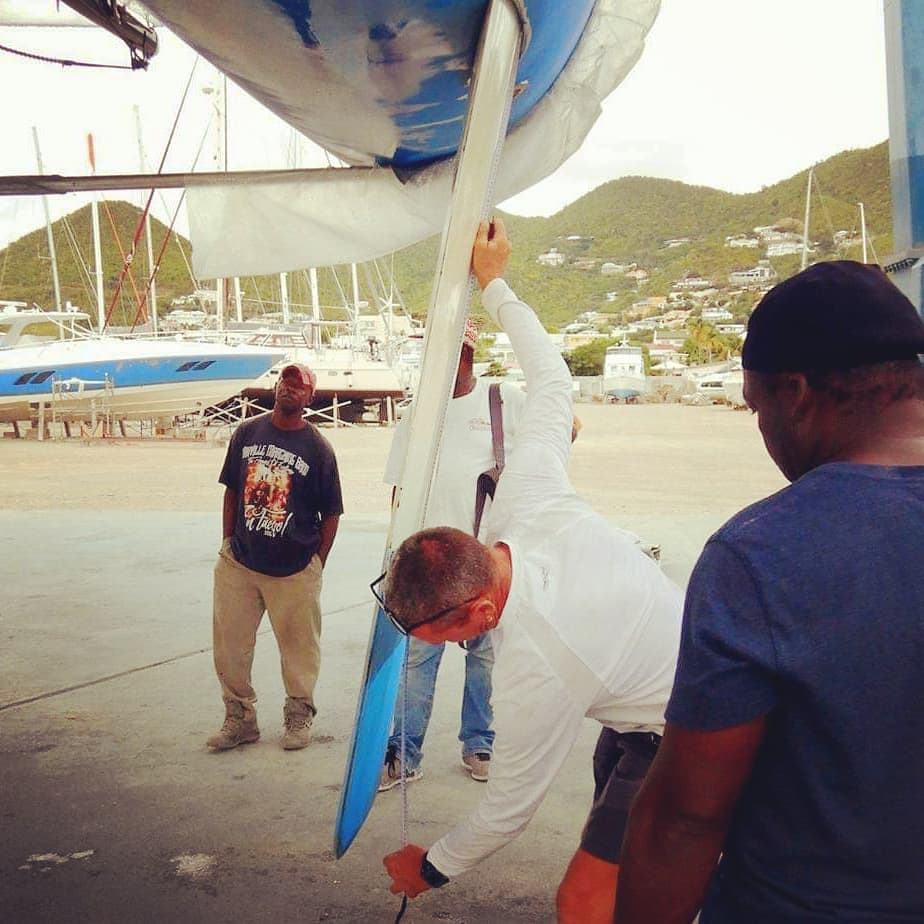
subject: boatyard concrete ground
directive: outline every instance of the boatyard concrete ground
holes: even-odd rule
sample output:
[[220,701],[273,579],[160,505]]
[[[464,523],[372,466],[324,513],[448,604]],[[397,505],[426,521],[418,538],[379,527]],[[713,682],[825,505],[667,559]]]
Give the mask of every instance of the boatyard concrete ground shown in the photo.
[[[339,456],[347,512],[325,574],[323,659],[313,743],[302,752],[284,752],[279,745],[283,695],[275,643],[267,625],[261,628],[254,667],[262,740],[226,753],[208,753],[203,741],[220,726],[222,710],[211,658],[211,571],[220,539],[220,489],[215,480],[223,458],[224,440],[62,442],[0,440],[4,491],[0,497],[0,632],[3,655],[0,673],[0,919],[11,922],[392,922],[398,909],[380,859],[401,844],[401,790],[380,795],[364,828],[344,859],[332,857],[333,826],[373,609],[367,585],[378,573],[387,525],[389,495],[380,478],[392,433],[387,427],[324,429]],[[574,484],[602,513],[661,547],[664,570],[684,581],[707,536],[738,508],[784,486],[764,451],[753,416],[726,407],[592,405],[577,406],[584,425],[571,459]],[[555,887],[576,844],[592,792],[590,757],[599,726],[588,721],[562,773],[526,833],[471,874],[411,902],[404,922],[531,922],[552,920]],[[453,647],[444,659],[424,761],[425,777],[408,788],[409,840],[428,845],[466,812],[484,791],[459,766],[457,734],[463,655]]]

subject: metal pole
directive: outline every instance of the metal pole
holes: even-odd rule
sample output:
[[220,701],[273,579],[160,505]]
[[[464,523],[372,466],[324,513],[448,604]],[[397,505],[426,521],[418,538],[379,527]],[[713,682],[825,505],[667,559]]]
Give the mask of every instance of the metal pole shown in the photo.
[[[62,306],[57,259],[50,214],[48,205],[47,196],[42,196],[42,202],[46,226],[52,274],[56,311],[62,311]],[[44,171],[37,129],[34,125],[32,130],[38,170],[41,175]]]
[[[103,283],[103,274],[100,233],[98,201],[98,196],[95,196],[91,203],[92,234],[93,239],[95,271],[96,294],[98,317],[98,327],[99,333],[103,333],[106,325]],[[92,173],[96,173],[94,144],[92,132],[87,137],[88,157]]]
[[[151,311],[152,329],[155,334],[158,330],[158,321],[156,283],[154,272],[154,263],[150,212],[148,211],[145,216],[146,249],[147,253],[149,303]],[[136,105],[134,109],[135,114],[139,156],[139,169],[142,173],[145,169],[145,161],[140,112],[140,108]],[[141,202],[144,206],[144,197]]]
[[807,267],[808,261],[809,235],[811,195],[813,176],[813,167],[809,170],[805,207],[803,229],[803,242],[801,264],[802,271]]
[[317,268],[311,267],[309,271],[312,311],[312,317],[315,322],[320,322],[321,318],[320,312],[319,293]]
[[287,273],[282,271],[279,275],[280,285],[280,297],[282,313],[282,321],[286,326],[290,323],[289,300],[287,282]]
[[864,203],[859,203],[862,250],[862,261],[864,264],[868,262],[866,224],[865,223],[865,214]]
[[240,323],[243,322],[242,291],[241,292],[240,278],[236,276],[233,279],[233,287],[235,303],[236,320]]

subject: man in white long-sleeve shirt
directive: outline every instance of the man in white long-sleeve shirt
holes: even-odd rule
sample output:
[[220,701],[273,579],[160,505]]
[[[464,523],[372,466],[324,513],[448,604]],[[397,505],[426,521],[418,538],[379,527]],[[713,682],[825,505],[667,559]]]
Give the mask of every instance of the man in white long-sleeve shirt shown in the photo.
[[[485,796],[472,814],[426,851],[413,844],[384,858],[394,891],[415,895],[463,873],[516,837],[528,824],[567,757],[587,715],[605,726],[594,759],[598,793],[581,843],[558,891],[559,920],[589,922],[611,920],[623,826],[628,804],[655,752],[675,671],[683,594],[640,549],[634,537],[611,526],[574,492],[566,473],[573,417],[570,373],[531,309],[519,301],[502,279],[511,247],[499,220],[492,238],[485,222],[479,229],[471,259],[485,308],[508,334],[527,379],[527,397],[514,450],[508,458],[485,529],[485,545],[458,530],[437,527],[416,533],[398,547],[383,585],[386,609],[399,629],[427,642],[461,641],[494,629],[495,660],[493,701],[496,735],[492,771]],[[606,765],[602,781],[598,762]]]

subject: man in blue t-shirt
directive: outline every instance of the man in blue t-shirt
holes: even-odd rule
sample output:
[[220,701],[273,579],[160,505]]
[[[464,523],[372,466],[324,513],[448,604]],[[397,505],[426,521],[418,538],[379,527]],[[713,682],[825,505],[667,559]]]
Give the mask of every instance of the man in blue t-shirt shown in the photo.
[[924,428],[924,324],[915,309],[877,267],[838,260],[817,264],[774,288],[753,311],[743,352],[745,394],[771,456],[792,485],[736,515],[709,540],[693,573],[687,593],[680,653],[663,742],[632,810],[624,847],[616,912],[617,924],[691,922],[701,907],[700,924],[789,924],[830,921],[876,924],[924,921]]
[[223,540],[214,575],[213,627],[215,664],[225,706],[225,720],[221,730],[206,741],[209,748],[223,751],[259,739],[251,672],[257,630],[266,610],[280,651],[285,692],[283,748],[291,750],[307,747],[315,708],[313,693],[320,666],[321,596],[322,570],[332,546],[343,508],[336,457],[329,443],[302,415],[314,395],[315,375],[305,366],[291,363],[280,372],[272,414],[243,423],[232,436],[219,480],[225,487],[222,518]]

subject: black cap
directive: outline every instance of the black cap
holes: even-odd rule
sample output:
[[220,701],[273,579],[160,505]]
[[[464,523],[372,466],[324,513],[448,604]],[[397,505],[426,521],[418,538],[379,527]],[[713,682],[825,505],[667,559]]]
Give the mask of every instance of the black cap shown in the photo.
[[815,264],[776,286],[763,298],[751,315],[742,354],[743,369],[767,373],[796,372],[828,372],[895,360],[916,359],[924,350],[924,322],[913,305],[878,266],[849,261],[829,261]]

